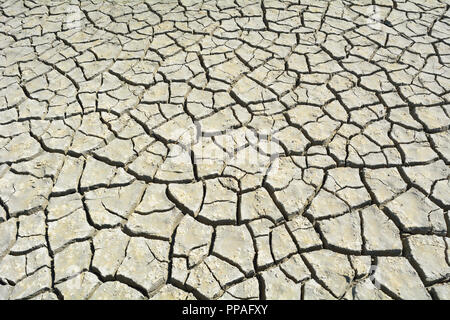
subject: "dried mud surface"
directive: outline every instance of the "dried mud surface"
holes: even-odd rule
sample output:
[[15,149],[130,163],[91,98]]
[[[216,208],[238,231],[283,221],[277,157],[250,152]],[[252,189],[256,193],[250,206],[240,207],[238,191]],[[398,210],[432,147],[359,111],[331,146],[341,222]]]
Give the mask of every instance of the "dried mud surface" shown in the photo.
[[0,299],[450,299],[450,264],[449,260],[450,156],[450,25],[448,1],[365,1],[268,1],[66,1],[22,0],[0,2]]

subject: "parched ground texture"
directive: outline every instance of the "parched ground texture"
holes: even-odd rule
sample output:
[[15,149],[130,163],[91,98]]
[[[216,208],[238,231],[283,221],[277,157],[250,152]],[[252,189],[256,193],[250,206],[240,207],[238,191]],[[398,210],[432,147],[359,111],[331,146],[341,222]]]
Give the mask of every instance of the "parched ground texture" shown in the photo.
[[71,1],[13,0],[0,3],[0,299],[450,299],[450,181],[450,46],[450,5],[447,0],[417,1],[366,0],[362,1],[265,0],[157,1]]

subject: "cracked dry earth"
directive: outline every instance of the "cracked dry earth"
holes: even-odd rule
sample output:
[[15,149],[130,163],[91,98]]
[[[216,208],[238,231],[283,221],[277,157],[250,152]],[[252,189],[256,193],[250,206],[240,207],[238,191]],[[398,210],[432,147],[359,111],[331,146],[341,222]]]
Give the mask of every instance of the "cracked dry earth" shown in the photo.
[[450,143],[450,46],[449,2],[440,0],[313,1],[309,0],[275,1],[65,1],[21,0],[0,2],[0,299],[450,299],[449,175]]

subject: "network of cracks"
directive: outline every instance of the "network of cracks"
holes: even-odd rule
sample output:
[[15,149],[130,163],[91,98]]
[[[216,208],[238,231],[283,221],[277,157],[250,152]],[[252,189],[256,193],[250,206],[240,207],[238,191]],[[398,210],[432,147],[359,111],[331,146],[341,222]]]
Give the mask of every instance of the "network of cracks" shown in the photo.
[[0,2],[0,299],[450,299],[450,163],[450,3],[445,0],[414,1],[376,0],[284,0],[73,1],[9,0]]

